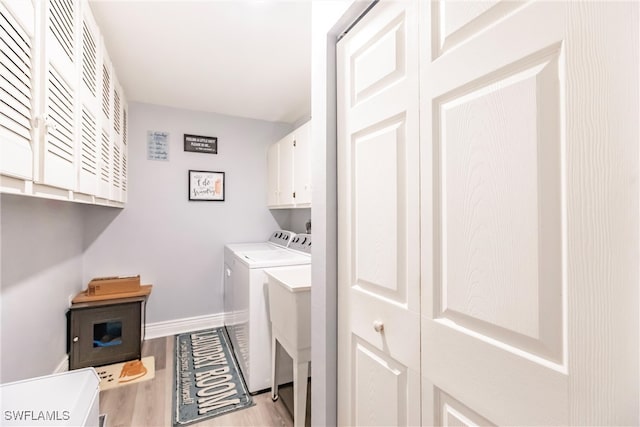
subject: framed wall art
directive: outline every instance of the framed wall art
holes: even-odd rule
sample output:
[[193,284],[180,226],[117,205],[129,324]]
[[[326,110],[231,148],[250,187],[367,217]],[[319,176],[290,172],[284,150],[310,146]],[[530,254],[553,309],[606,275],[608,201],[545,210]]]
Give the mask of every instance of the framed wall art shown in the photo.
[[217,154],[217,148],[218,138],[216,137],[203,136],[184,134],[184,152],[193,152],[209,154]]
[[156,160],[169,161],[169,150],[170,144],[169,139],[170,135],[168,132],[156,131],[147,131],[147,160]]
[[225,201],[225,172],[188,170],[189,192],[188,197],[190,201]]

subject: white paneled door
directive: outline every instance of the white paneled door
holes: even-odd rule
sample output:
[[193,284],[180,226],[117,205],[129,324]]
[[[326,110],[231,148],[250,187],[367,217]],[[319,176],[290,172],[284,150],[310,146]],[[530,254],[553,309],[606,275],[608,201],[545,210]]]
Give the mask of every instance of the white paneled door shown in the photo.
[[[639,71],[639,2],[417,2],[382,2],[378,3],[338,44],[339,358],[339,424],[346,425],[636,425],[640,423],[639,320]],[[415,391],[416,371],[420,377],[420,390]]]
[[423,424],[570,425],[638,425],[638,2],[485,2],[480,10],[469,2],[439,2],[424,5],[421,16],[421,120],[422,332]]
[[420,361],[419,228],[419,148],[417,28],[417,10],[414,3],[381,2],[351,31],[338,43],[338,113],[340,118],[338,130],[339,234],[339,321],[338,408],[340,425],[416,425],[420,423]]

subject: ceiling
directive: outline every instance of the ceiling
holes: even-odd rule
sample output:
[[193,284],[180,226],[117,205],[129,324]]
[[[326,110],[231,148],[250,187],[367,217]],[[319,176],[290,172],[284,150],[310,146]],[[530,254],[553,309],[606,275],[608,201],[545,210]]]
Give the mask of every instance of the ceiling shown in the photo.
[[292,123],[310,117],[310,90],[311,2],[304,0],[258,0],[158,1],[154,0],[134,1],[105,1],[91,0],[90,4],[96,21],[104,37],[106,47],[120,83],[124,89],[127,100],[270,121]]

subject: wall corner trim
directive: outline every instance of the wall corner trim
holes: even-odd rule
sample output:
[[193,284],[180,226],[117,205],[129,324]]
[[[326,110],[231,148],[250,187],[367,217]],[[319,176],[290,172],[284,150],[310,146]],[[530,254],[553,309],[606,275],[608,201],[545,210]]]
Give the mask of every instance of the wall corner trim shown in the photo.
[[53,374],[61,373],[63,372],[67,372],[69,367],[69,356],[65,355],[61,361],[57,366],[53,372]]

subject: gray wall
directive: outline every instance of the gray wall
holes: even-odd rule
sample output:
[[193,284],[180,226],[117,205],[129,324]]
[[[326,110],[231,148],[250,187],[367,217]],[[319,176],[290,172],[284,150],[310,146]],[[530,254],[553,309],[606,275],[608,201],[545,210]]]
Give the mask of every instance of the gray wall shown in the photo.
[[296,233],[306,233],[306,222],[311,220],[311,208],[302,208],[300,209],[290,209],[289,222],[282,227],[283,228],[290,230]]
[[[140,274],[143,282],[154,285],[147,309],[147,321],[153,323],[223,312],[223,295],[222,276],[224,244],[231,242],[264,241],[278,225],[276,216],[286,227],[291,219],[289,214],[269,211],[266,207],[266,147],[291,131],[291,125],[246,119],[137,103],[129,103],[129,188],[127,206],[116,216],[111,208],[92,207],[85,220],[87,250],[84,255],[82,282],[87,282],[94,276]],[[188,169],[225,172],[225,202],[187,201]],[[169,161],[146,160],[146,135],[149,130],[170,132]],[[218,137],[218,155],[183,152],[183,137],[185,133]]]
[[[290,125],[132,103],[129,107],[129,200],[124,209],[102,207],[4,194],[0,195],[0,382],[8,382],[52,373],[64,359],[66,351],[66,311],[69,298],[83,289],[92,277],[108,275],[141,274],[143,282],[155,285],[146,311],[148,323],[221,313],[223,309],[222,265],[224,244],[229,242],[262,241],[277,227],[289,228],[300,222],[303,217],[288,210],[270,212],[266,207],[266,147],[293,130]],[[226,200],[222,202],[189,202],[187,195],[187,173],[189,169],[226,172]],[[146,130],[167,131],[171,133],[170,162],[146,161]],[[219,137],[219,155],[210,155],[184,152],[182,140],[184,132]]]
[[74,295],[82,289],[82,267],[83,237],[82,222],[84,206],[66,202],[3,194],[0,198],[0,235],[1,239],[0,296],[0,341],[1,357],[0,382],[8,382],[52,373],[64,358],[66,350],[66,321],[65,314],[68,304],[68,295]]

